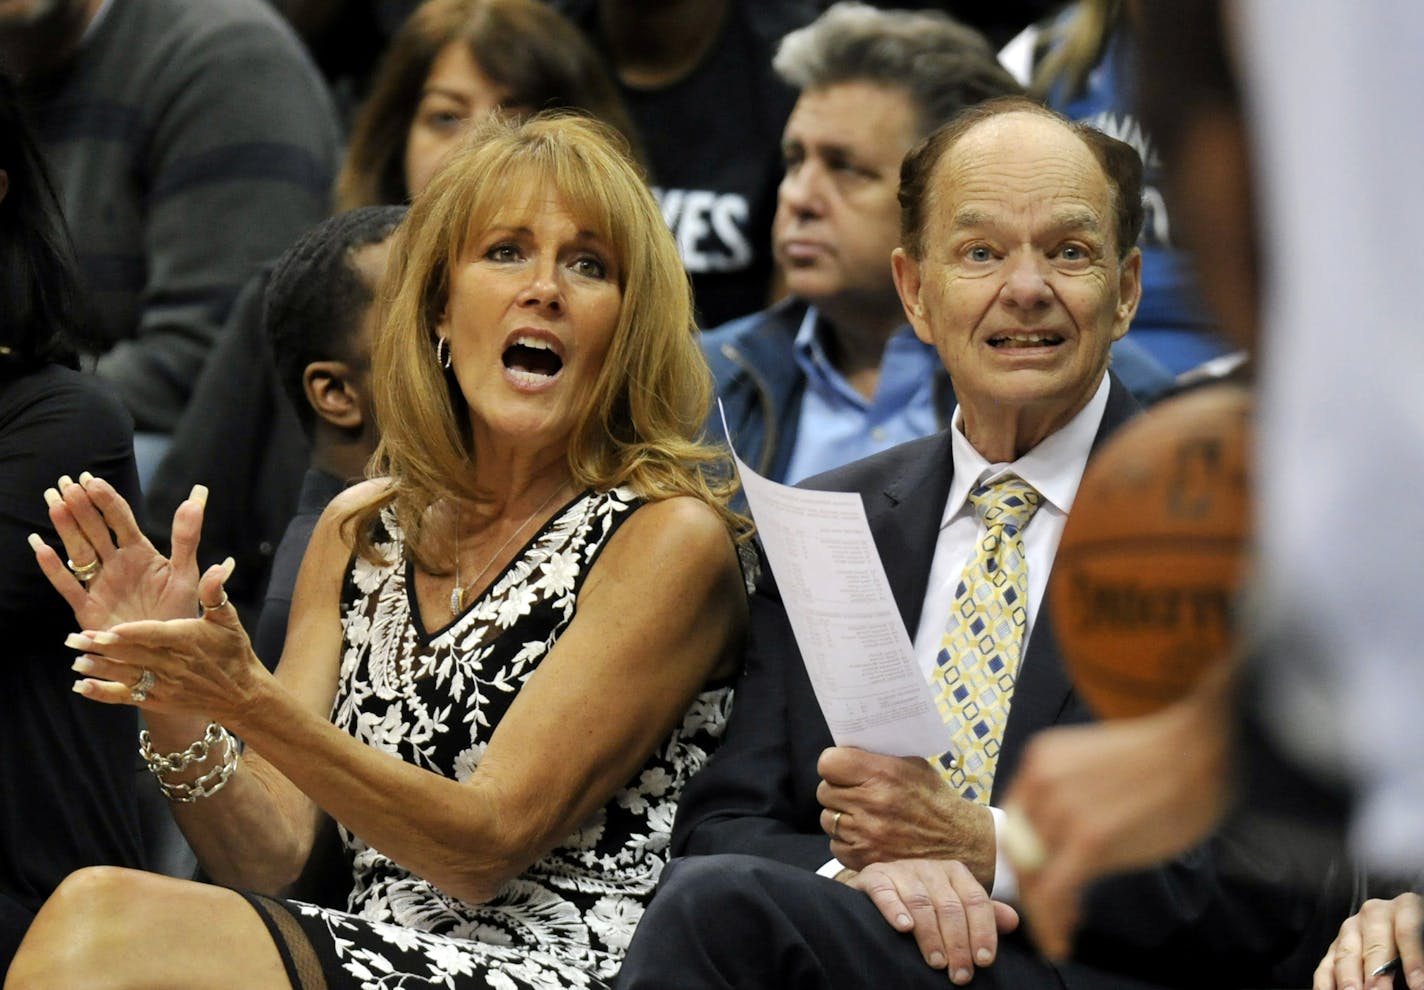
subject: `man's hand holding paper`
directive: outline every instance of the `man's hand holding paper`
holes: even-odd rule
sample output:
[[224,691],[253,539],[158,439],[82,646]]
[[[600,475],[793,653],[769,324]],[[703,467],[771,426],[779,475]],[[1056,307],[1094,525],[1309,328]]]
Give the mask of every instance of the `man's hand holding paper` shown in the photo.
[[819,704],[836,743],[899,756],[922,756],[944,750],[946,742],[945,725],[936,710],[931,687],[915,663],[910,638],[893,597],[859,495],[794,488],[764,479],[737,458],[737,469],[789,620]]
[[996,847],[994,824],[989,808],[969,802],[954,792],[923,758],[886,756],[851,747],[833,747],[822,752],[817,768],[822,780],[816,795],[823,808],[822,826],[832,838],[831,852],[842,865],[861,871],[872,863],[911,859],[957,860],[965,865],[986,890],[993,887]]

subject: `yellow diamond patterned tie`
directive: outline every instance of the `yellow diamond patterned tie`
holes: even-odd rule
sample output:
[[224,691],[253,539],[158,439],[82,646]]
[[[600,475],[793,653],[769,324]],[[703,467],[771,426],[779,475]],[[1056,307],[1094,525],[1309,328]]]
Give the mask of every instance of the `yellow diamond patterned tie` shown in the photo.
[[977,488],[968,496],[987,530],[960,579],[936,663],[934,684],[938,709],[950,731],[950,750],[931,759],[942,775],[965,798],[983,804],[988,801],[1021,656],[1027,617],[1027,568],[1022,533],[1043,498],[1021,478],[1009,475]]

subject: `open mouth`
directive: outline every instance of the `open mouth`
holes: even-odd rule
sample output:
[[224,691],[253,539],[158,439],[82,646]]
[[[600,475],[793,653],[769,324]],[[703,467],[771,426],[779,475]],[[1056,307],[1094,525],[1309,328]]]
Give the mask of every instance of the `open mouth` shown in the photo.
[[1048,347],[1055,347],[1063,343],[1063,338],[1055,333],[1027,333],[1003,334],[991,338],[988,342],[993,347],[1006,350]]
[[548,380],[557,376],[563,368],[563,361],[546,340],[530,336],[521,336],[505,349],[501,358],[505,368],[528,380]]

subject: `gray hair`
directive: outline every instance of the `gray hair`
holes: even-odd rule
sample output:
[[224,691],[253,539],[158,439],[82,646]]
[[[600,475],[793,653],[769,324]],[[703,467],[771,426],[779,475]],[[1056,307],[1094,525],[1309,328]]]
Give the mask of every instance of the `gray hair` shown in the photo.
[[854,0],[843,0],[831,6],[812,23],[783,37],[772,66],[781,78],[797,90],[819,89],[843,83],[866,82],[902,89],[911,97],[919,116],[922,136],[963,108],[989,98],[1021,94],[1022,88],[998,62],[993,50],[982,34],[939,11],[882,10]]

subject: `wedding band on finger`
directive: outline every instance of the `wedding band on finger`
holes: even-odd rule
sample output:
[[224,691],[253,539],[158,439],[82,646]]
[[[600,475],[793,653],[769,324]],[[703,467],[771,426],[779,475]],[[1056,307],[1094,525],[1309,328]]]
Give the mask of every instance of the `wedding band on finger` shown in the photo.
[[839,810],[833,813],[832,821],[831,838],[835,840],[839,841],[839,826],[841,818],[844,812]]
[[86,584],[97,575],[101,567],[100,561],[97,557],[86,565],[78,565],[71,559],[66,559],[66,564],[77,580]]
[[155,686],[156,677],[150,669],[142,667],[140,676],[130,689],[130,699],[135,702],[142,702],[147,700],[149,691]]
[[229,604],[229,598],[224,588],[221,600],[217,603],[211,605],[200,602],[200,604],[205,613],[214,610],[220,609]]
[[1039,834],[1022,810],[1016,807],[1008,807],[1005,811],[1001,838],[1005,853],[1015,869],[1022,873],[1033,872],[1042,869],[1049,859],[1049,851]]

